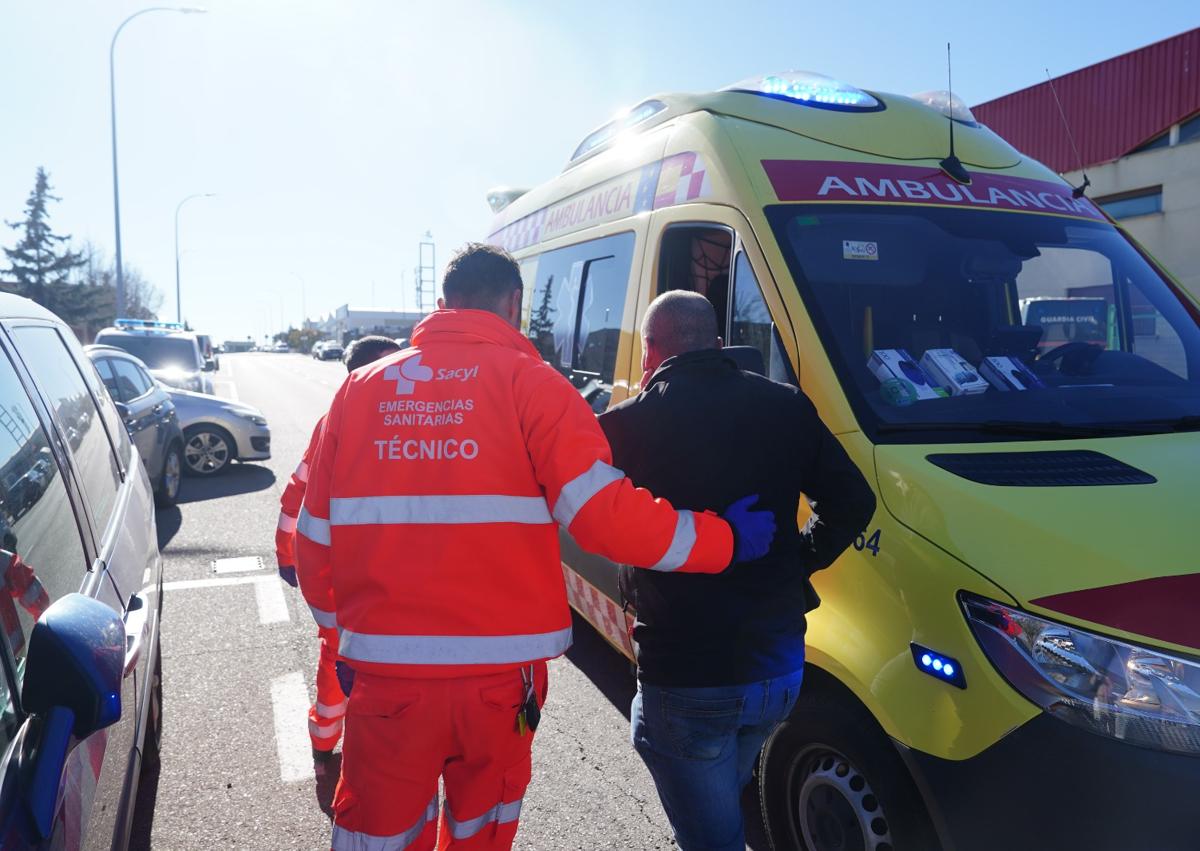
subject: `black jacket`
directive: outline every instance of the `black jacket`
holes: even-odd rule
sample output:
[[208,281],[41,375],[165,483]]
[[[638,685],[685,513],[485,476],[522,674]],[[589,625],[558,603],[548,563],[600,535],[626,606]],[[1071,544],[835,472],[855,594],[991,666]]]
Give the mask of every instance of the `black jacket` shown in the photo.
[[[830,565],[865,529],[876,507],[873,491],[801,390],[740,370],[717,349],[679,355],[664,362],[641,393],[599,417],[610,443],[616,465],[638,484],[682,509],[721,511],[744,495],[760,494],[758,507],[772,509],[779,529],[768,555],[755,561],[737,564],[717,575],[669,573],[621,567],[621,591],[635,608],[639,675],[645,682],[682,687],[742,684],[792,673],[802,665],[806,612],[819,603],[808,576]],[[801,534],[796,519],[801,492],[815,503],[819,520],[810,536]]]

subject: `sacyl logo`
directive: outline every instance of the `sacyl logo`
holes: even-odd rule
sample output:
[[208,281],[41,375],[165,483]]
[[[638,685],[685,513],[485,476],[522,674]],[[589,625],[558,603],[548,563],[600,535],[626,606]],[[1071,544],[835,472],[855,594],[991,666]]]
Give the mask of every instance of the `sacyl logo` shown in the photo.
[[401,364],[388,366],[384,372],[385,380],[396,382],[396,395],[409,395],[415,391],[416,382],[429,382],[433,377],[433,369],[420,363],[423,355],[418,354],[405,360]]

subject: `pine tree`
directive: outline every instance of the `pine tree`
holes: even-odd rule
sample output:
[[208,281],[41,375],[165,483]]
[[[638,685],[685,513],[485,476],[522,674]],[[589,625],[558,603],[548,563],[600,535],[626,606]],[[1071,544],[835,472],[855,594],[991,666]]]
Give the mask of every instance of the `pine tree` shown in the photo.
[[53,234],[48,223],[47,202],[61,200],[51,194],[48,175],[43,167],[38,167],[35,186],[26,204],[24,221],[5,223],[23,234],[14,248],[4,250],[10,265],[7,274],[6,289],[31,299],[55,313],[75,313],[86,309],[68,279],[72,271],[84,264],[83,257],[64,246],[71,237]]
[[[553,276],[549,276],[542,293],[542,298],[538,306],[531,316],[528,331],[528,337],[545,356],[553,353],[553,347],[552,338],[554,326],[554,315],[555,311],[551,304]],[[542,339],[549,336],[550,340]]]

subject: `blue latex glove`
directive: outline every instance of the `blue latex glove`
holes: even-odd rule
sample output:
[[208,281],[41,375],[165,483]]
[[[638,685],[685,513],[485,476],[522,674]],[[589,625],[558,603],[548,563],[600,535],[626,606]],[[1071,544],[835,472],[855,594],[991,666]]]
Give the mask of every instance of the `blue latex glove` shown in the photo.
[[298,587],[296,568],[292,566],[280,566],[278,569],[280,579],[294,588]]
[[732,527],[734,535],[734,563],[756,560],[767,554],[775,534],[776,524],[773,512],[765,510],[752,510],[752,506],[757,503],[759,495],[750,495],[731,504],[721,516]]
[[339,660],[335,664],[336,675],[341,689],[346,697],[350,696],[354,684],[355,676],[355,670],[343,661]]

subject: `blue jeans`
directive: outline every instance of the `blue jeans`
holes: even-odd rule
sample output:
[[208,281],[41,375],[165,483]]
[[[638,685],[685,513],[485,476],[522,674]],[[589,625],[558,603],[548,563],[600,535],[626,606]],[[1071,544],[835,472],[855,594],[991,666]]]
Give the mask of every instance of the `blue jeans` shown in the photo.
[[631,741],[650,771],[681,851],[745,851],[741,793],[750,780],[760,748],[776,726],[788,717],[798,697],[803,670],[785,676],[746,685],[696,688],[664,687],[640,683],[631,707]]

